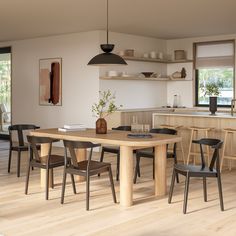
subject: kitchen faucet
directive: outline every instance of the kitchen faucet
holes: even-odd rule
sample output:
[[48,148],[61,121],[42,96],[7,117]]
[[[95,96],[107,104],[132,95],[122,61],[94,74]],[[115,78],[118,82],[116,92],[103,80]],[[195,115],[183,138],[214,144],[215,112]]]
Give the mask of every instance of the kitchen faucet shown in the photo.
[[231,115],[233,116],[234,111],[234,107],[236,100],[236,99],[232,99],[231,102]]

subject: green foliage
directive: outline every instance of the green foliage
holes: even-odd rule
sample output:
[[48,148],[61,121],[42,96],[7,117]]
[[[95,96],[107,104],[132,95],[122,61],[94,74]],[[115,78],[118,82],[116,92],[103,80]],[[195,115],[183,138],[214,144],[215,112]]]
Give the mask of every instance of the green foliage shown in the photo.
[[204,94],[204,96],[219,96],[220,94],[220,89],[221,87],[222,89],[223,85],[221,82],[217,81],[218,82],[212,82],[204,84],[200,84],[200,88]]
[[115,105],[115,95],[110,92],[112,91],[109,90],[107,91],[99,91],[100,98],[98,103],[94,103],[92,106],[92,111],[94,116],[96,117],[103,118],[114,112],[120,108],[122,107],[122,105],[118,106]]
[[227,90],[233,87],[233,72],[232,68],[207,68],[205,69],[200,69],[199,72],[199,87],[201,91],[203,96],[218,96],[221,94],[221,90],[223,89],[227,89]]
[[0,61],[0,103],[4,103],[5,104],[9,107],[10,107],[11,93],[10,95],[11,89],[11,70],[10,72],[11,68],[10,61]]

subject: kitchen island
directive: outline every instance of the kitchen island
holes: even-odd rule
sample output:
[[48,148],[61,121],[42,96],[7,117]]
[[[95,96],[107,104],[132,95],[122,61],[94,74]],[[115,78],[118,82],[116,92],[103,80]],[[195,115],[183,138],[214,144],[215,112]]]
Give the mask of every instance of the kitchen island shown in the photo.
[[[198,127],[202,127],[211,128],[209,135],[210,138],[216,138],[224,140],[224,133],[223,129],[227,128],[236,129],[236,113],[233,117],[230,112],[219,112],[215,115],[211,115],[210,112],[198,112],[186,111],[182,112],[176,111],[171,111],[167,112],[161,112],[153,113],[153,121],[152,119],[153,128],[157,128],[164,124],[168,125],[179,126],[181,127],[179,131],[179,135],[181,135],[183,140],[183,144],[185,156],[186,159],[188,155],[188,150],[190,142],[190,131],[189,127],[193,126]],[[236,143],[236,135],[232,135],[232,138],[228,139],[226,147],[226,153],[236,153],[236,145],[230,145]],[[194,138],[201,138],[205,136],[199,132],[199,136]]]

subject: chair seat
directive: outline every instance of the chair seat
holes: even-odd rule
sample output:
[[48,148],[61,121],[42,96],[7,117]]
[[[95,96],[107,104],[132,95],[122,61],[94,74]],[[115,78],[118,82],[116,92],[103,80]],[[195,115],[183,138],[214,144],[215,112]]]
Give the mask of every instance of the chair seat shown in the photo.
[[212,172],[209,168],[210,167],[205,167],[203,170],[201,165],[189,165],[179,164],[175,164],[174,168],[175,168],[176,171],[184,174],[185,172],[186,174],[188,173],[192,176],[198,176],[199,174],[211,177],[211,176],[214,177],[218,174],[217,173],[216,169],[213,168]]
[[120,148],[119,146],[118,146],[104,146],[102,147],[103,151],[117,154],[118,152],[119,154]]
[[[146,149],[142,149],[137,151],[138,156],[142,157],[153,158],[154,158],[154,155],[153,148],[148,148]],[[167,152],[167,158],[174,158],[174,156],[173,152]]]
[[[11,150],[18,151],[18,150],[23,151],[28,151],[28,146],[26,143],[24,146],[20,146],[14,145],[11,147]],[[36,145],[37,150],[40,150],[41,146],[40,145]]]
[[18,150],[23,151],[27,151],[28,150],[28,146],[13,146],[12,145],[11,150],[18,151]]
[[[109,163],[94,161],[91,160],[90,163],[90,168],[89,166],[90,171],[96,171],[101,169],[105,169],[105,168],[110,166],[110,163]],[[88,171],[87,170],[88,161],[86,160],[84,161],[78,162],[78,167],[74,167],[74,169],[79,170],[84,172]]]
[[[64,157],[59,155],[50,155],[50,161],[49,165],[64,165]],[[44,156],[40,158],[41,162],[42,165],[46,165],[48,157],[49,156]]]

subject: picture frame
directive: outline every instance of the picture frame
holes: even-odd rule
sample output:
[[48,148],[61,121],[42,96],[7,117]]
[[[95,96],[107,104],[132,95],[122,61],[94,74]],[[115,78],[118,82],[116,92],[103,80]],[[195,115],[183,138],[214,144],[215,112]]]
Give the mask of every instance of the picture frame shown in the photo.
[[62,106],[62,58],[58,57],[59,58],[51,58],[39,59],[39,105],[46,106]]

